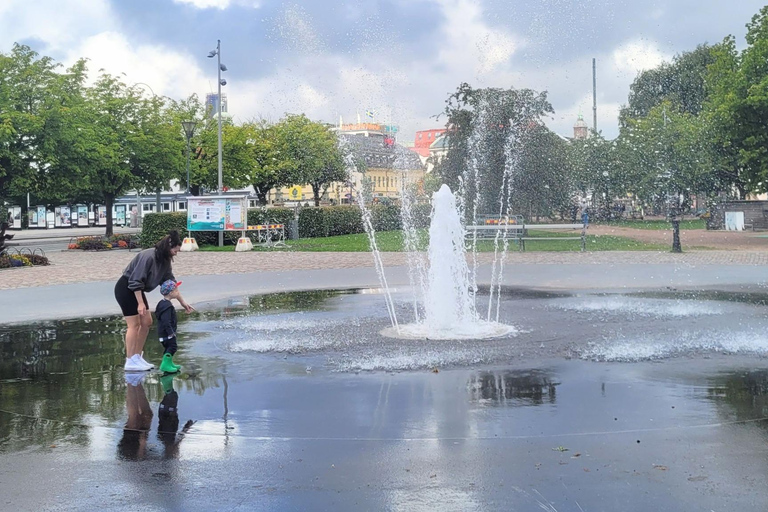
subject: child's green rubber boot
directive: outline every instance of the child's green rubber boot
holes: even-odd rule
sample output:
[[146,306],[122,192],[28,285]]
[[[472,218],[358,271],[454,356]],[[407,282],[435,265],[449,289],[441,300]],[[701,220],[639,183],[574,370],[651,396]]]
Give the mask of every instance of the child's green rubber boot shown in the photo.
[[175,365],[173,362],[173,356],[169,353],[165,353],[159,368],[159,370],[165,373],[176,373],[180,371],[180,366]]

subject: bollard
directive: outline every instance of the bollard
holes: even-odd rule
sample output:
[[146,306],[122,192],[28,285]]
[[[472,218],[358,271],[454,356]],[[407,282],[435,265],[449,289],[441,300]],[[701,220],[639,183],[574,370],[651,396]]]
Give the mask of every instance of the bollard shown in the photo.
[[290,239],[293,240],[298,240],[299,238],[299,228],[298,219],[292,219],[290,225]]
[[235,250],[237,252],[247,252],[253,250],[253,245],[251,239],[248,237],[244,236],[239,238]]
[[672,253],[681,253],[682,251],[680,238],[679,227],[679,220],[672,220],[673,230],[673,240]]
[[190,237],[186,237],[188,238],[184,238],[180,251],[183,252],[190,252],[197,251],[199,248],[197,243],[195,239]]

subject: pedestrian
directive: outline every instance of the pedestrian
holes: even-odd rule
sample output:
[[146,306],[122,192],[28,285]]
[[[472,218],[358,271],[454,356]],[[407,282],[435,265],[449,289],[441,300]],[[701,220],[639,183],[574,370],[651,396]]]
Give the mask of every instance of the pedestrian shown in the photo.
[[581,214],[581,216],[582,222],[585,228],[587,228],[589,224],[589,219],[588,208],[586,203],[582,203]]
[[[152,322],[151,313],[145,293],[150,292],[169,279],[175,281],[172,269],[172,261],[180,250],[181,242],[178,232],[172,231],[152,248],[141,251],[129,264],[115,285],[115,297],[120,307],[127,326],[125,341],[126,362],[124,367],[126,371],[149,371],[155,366],[143,359],[143,350]],[[188,313],[195,310],[178,294],[177,300]]]
[[163,373],[177,373],[181,368],[173,363],[173,356],[177,350],[177,317],[175,308],[170,300],[174,299],[179,300],[180,296],[178,286],[182,283],[170,279],[161,284],[160,291],[163,297],[156,306],[155,315],[157,319],[159,339],[164,348],[163,358],[159,368]]

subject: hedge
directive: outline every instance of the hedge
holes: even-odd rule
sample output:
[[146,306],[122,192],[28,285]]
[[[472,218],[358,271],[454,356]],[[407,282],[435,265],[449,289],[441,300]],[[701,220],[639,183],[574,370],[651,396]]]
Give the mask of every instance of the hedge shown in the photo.
[[[312,238],[353,234],[364,232],[361,212],[358,206],[309,207],[300,210],[298,222],[299,238]],[[171,230],[176,229],[182,238],[187,236],[186,224],[187,216],[185,212],[151,213],[144,216],[141,240],[143,247],[151,247]],[[272,208],[268,209],[248,209],[248,225],[272,223],[283,223],[286,227],[286,238],[290,238],[290,227],[295,211],[287,208]],[[375,232],[401,230],[400,206],[396,205],[374,205],[371,209],[372,222]],[[412,214],[415,229],[429,227],[431,206],[425,203],[413,205]],[[195,238],[199,245],[215,245],[218,240],[217,232],[195,232]],[[234,245],[240,236],[240,232],[227,232],[225,236],[225,244]],[[256,232],[249,232],[248,236],[256,241]]]
[[[171,213],[151,213],[144,216],[141,237],[142,246],[146,248],[151,247],[171,230],[177,230],[181,238],[186,237],[188,233],[187,228],[187,212],[175,212]],[[286,233],[286,238],[290,238],[290,227],[294,214],[293,209],[283,208],[268,208],[248,209],[248,225],[255,225],[273,223],[280,223],[285,225]],[[194,237],[199,245],[214,245],[218,243],[218,233],[211,231],[195,232]],[[224,238],[227,245],[235,245],[241,233],[237,232],[226,232]],[[247,235],[256,241],[256,233],[250,231]]]

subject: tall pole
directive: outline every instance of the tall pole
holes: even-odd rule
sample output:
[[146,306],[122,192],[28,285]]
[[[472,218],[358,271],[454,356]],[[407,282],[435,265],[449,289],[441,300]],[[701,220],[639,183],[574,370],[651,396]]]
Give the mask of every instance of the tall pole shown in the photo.
[[191,137],[187,133],[187,151],[186,172],[187,176],[186,185],[186,190],[188,196],[191,193],[190,182],[190,141]]
[[592,59],[593,69],[593,131],[597,134],[597,110],[596,87],[596,59],[594,58]]
[[[221,65],[220,44],[220,40],[217,40],[217,56],[218,64],[217,68],[218,74],[218,184],[219,194],[223,194],[223,179],[222,140],[222,103],[221,80]],[[219,247],[223,247],[223,231],[219,231]]]

